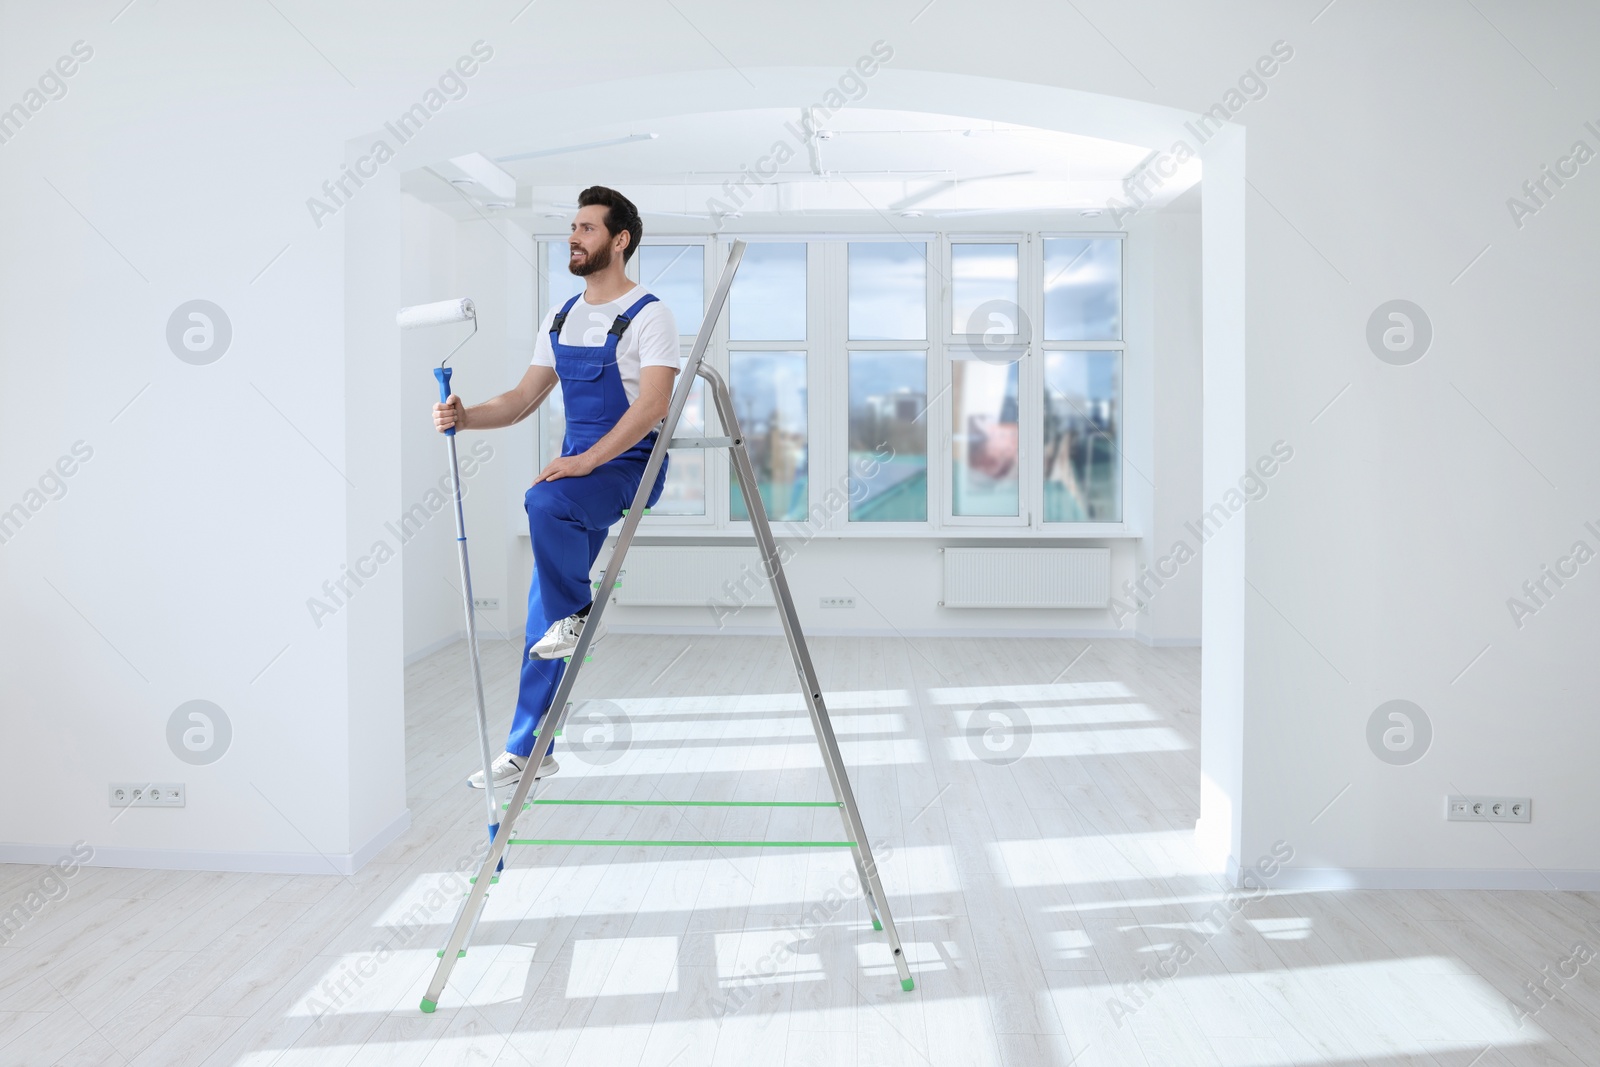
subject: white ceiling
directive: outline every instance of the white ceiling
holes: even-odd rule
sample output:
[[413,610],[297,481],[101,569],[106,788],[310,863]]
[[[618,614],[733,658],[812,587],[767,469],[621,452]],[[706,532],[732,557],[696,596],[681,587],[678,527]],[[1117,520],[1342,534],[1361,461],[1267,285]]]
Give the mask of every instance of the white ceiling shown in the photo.
[[[1105,209],[1109,199],[1129,200],[1122,182],[1153,154],[1146,147],[1060,132],[932,114],[856,107],[813,122],[809,135],[802,110],[756,109],[679,116],[639,125],[586,128],[551,143],[505,145],[481,152],[516,179],[515,207],[444,161],[405,174],[405,190],[462,220],[487,215],[513,218],[531,230],[565,232],[578,191],[590,184],[606,184],[626,192],[656,229],[701,225],[732,208],[745,221],[824,218],[960,220],[1039,213],[1077,218],[1083,210]],[[1164,181],[1144,210],[1160,208],[1199,182],[1198,160]],[[726,185],[758,171],[762,174],[741,189]]]

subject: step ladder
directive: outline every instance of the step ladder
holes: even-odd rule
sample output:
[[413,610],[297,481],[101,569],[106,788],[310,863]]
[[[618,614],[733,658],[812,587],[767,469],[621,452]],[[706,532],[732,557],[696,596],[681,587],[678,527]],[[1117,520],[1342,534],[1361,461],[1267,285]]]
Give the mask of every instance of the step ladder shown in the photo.
[[[535,736],[528,765],[535,768],[560,734],[572,708],[571,698],[590,644],[619,576],[629,547],[645,513],[649,494],[669,448],[727,448],[772,589],[835,802],[806,802],[806,806],[838,806],[848,840],[820,842],[709,842],[754,847],[849,847],[874,927],[885,934],[903,990],[912,991],[914,984],[889,907],[789,589],[727,385],[719,373],[704,362],[704,354],[724,306],[746,244],[735,240],[688,360],[675,389],[664,425],[657,439],[601,581],[588,619],[549,706],[557,714],[546,713]],[[425,1014],[435,1011],[458,957],[464,956],[503,856],[510,844],[665,844],[669,842],[513,840],[517,817],[534,805],[538,779],[524,772],[460,909],[420,1007]],[[726,436],[671,439],[696,378],[705,380]],[[785,806],[784,801],[760,806]]]

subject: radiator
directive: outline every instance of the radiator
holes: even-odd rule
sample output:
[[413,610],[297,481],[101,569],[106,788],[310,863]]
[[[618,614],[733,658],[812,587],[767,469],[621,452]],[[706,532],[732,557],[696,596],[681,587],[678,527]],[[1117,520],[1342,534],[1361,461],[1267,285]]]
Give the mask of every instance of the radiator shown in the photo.
[[943,607],[962,608],[1103,608],[1109,603],[1109,548],[1042,549],[1038,548],[944,548],[943,553]]
[[[655,546],[631,545],[623,566],[619,587],[613,591],[618,606],[681,606],[704,607],[713,601],[726,606],[771,606],[775,604],[755,546],[729,547],[705,546]],[[591,580],[598,582],[604,575],[605,557],[596,566]]]

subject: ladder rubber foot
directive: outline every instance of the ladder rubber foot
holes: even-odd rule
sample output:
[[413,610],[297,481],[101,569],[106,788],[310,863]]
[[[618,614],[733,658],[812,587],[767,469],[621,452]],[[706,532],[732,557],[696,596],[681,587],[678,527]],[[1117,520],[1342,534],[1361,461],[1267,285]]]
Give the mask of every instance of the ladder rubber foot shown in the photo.
[[901,981],[901,986],[903,991],[909,992],[914,989],[914,982],[912,978],[906,978]]
[[881,932],[883,928],[880,921],[876,918],[873,918],[872,922],[874,930]]
[[427,998],[422,998],[420,1005],[420,1010],[424,1013],[434,1013],[437,1007],[437,1003]]

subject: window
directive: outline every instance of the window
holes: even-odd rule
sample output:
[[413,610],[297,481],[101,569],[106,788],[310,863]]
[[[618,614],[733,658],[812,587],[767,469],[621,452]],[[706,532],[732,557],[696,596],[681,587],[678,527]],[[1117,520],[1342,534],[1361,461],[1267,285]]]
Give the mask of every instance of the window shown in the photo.
[[565,241],[545,241],[546,271],[549,299],[546,309],[562,307],[569,298],[584,291],[585,285],[583,279],[573,275],[568,268],[570,245]]
[[1044,335],[1046,340],[1121,340],[1121,241],[1113,239],[1064,238],[1044,240]]
[[952,465],[952,514],[958,517],[1020,515],[1020,444],[1018,402],[1019,362],[995,363],[973,358],[951,361]]
[[1041,389],[1043,434],[1040,472],[1045,524],[1122,521],[1122,241],[1110,237],[1062,237],[1043,240],[1044,363]]
[[1121,521],[1119,386],[1121,352],[1103,351],[1050,351],[1045,356],[1044,437],[1043,460],[1045,522]]
[[[669,455],[667,478],[657,502],[651,509],[651,516],[705,517],[707,513],[706,449],[678,449]],[[706,435],[705,412],[705,382],[698,379],[692,386],[674,433],[677,437],[696,437]],[[680,367],[686,366],[690,348],[685,346],[680,357]]]
[[971,335],[992,339],[1015,340],[1021,332],[1019,298],[1018,249],[1017,244],[953,243],[951,247],[951,333],[957,337]]
[[926,242],[901,240],[849,242],[846,255],[847,327],[845,448],[848,523],[926,522],[928,514],[928,445],[926,411],[928,407],[928,267]]
[[728,300],[729,335],[730,341],[804,341],[807,335],[807,246],[803,243],[758,243],[747,245]]
[[849,353],[848,462],[848,517],[850,522],[925,521],[927,516],[926,354],[921,352],[857,350]]
[[922,340],[926,338],[926,244],[919,242],[852,242],[849,246],[848,300],[849,340]]
[[704,246],[700,244],[670,245],[643,244],[636,254],[639,283],[665,303],[673,314],[680,335],[692,337],[698,332],[705,308],[705,283]]
[[[1124,420],[1127,416],[1123,235],[1103,233],[860,234],[847,237],[751,236],[705,360],[727,379],[764,506],[779,535],[808,536],[823,531],[851,536],[994,535],[1104,536],[1118,533],[1124,510]],[[645,524],[657,532],[748,534],[748,514],[736,478],[715,449],[674,451],[665,488]],[[657,238],[642,245],[630,269],[675,312],[686,359],[731,237],[707,236]],[[545,309],[583,285],[566,271],[566,240],[545,240]],[[723,432],[701,381],[693,385],[675,436],[694,437]],[[545,460],[559,453],[562,429],[559,389],[541,412],[540,448]]]
[[[771,521],[802,521],[807,515],[807,361],[805,352],[735,351],[730,353],[729,385],[733,406],[757,480],[763,505]],[[748,513],[736,479],[730,479],[730,519],[748,521]]]

